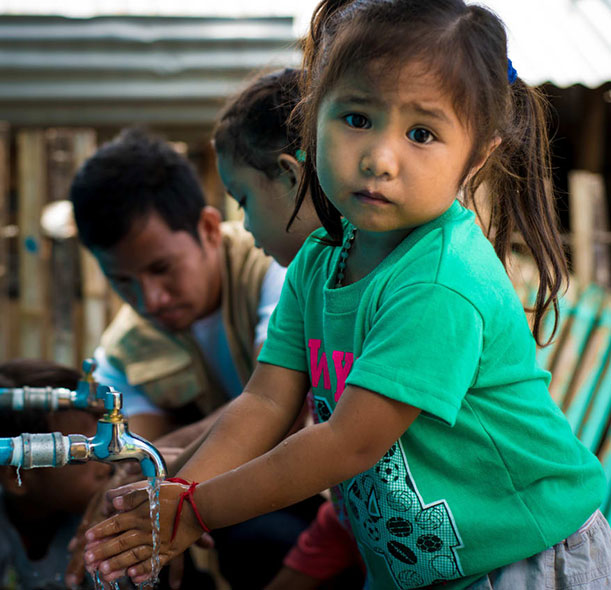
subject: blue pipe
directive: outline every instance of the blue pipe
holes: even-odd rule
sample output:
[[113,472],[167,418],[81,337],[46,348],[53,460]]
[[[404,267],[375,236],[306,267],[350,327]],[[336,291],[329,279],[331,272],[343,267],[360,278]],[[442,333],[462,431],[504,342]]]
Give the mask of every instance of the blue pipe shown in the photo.
[[12,459],[13,453],[13,443],[11,438],[0,438],[0,465],[10,465]]

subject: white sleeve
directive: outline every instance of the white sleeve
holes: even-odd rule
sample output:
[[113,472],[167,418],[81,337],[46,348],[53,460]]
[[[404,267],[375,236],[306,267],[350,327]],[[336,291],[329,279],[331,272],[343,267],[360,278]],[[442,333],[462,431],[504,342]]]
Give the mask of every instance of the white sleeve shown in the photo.
[[269,320],[279,300],[287,269],[279,265],[276,261],[272,261],[264,278],[262,284],[258,312],[258,322],[255,332],[255,346],[261,345],[266,339]]
[[111,386],[123,394],[123,407],[122,412],[127,417],[139,414],[155,414],[160,415],[164,413],[161,409],[152,404],[145,393],[140,387],[129,385],[125,374],[110,364],[103,348],[99,346],[94,352],[94,358],[97,364],[97,367],[94,373],[94,377],[99,384]]

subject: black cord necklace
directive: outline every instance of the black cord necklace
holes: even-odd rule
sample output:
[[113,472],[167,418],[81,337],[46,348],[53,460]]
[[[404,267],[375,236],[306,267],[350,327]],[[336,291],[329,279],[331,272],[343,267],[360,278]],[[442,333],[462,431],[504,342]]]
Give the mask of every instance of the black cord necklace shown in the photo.
[[335,287],[337,288],[343,286],[343,281],[345,277],[347,263],[348,257],[356,235],[356,228],[350,224],[349,227],[349,232],[341,250],[338,264],[338,268],[336,276],[336,282]]

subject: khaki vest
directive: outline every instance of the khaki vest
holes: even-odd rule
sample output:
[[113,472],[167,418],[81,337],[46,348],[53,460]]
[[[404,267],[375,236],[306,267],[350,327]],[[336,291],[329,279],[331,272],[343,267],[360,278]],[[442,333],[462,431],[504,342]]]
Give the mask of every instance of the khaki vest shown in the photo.
[[[165,409],[178,408],[195,401],[204,417],[227,401],[207,369],[199,348],[189,330],[179,333],[171,333],[161,330],[140,316],[129,305],[124,305],[102,336],[101,344],[110,363],[125,374],[130,385],[141,387],[154,404]],[[262,282],[272,260],[254,247],[253,237],[237,222],[224,222],[222,226],[222,287],[221,302],[222,318],[232,358],[242,384],[246,383],[254,368],[254,342]]]

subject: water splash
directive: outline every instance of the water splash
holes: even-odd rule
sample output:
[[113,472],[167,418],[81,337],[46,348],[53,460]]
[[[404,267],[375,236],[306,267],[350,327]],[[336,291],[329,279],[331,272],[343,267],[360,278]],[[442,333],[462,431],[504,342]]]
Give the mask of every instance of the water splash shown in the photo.
[[22,482],[20,470],[21,470],[21,465],[18,465],[16,468],[16,475],[18,486],[20,487],[22,486]]
[[150,586],[154,588],[158,580],[159,572],[161,568],[159,555],[160,521],[160,503],[159,499],[160,495],[161,481],[159,477],[148,478],[150,485],[147,489],[149,499],[152,533],[153,551],[151,557],[151,576],[149,581],[147,582],[146,587]]

